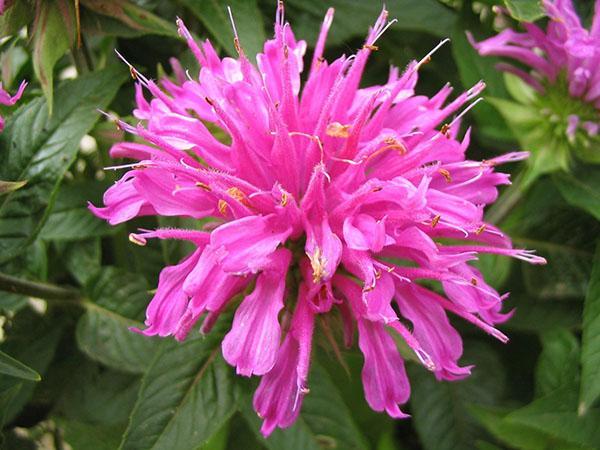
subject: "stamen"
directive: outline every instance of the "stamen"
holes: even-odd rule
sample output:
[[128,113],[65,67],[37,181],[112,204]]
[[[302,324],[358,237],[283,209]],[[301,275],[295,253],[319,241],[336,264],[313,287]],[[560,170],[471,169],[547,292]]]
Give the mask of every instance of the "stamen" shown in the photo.
[[431,221],[431,227],[434,228],[436,227],[439,222],[441,218],[441,215],[437,214],[439,215],[434,216],[434,217]]
[[118,130],[123,130],[129,133],[137,135],[137,129],[113,115],[100,109],[97,109],[98,112],[103,115],[109,120],[113,122]]
[[146,87],[148,86],[149,80],[142,74],[131,64],[127,61],[123,55],[119,53],[119,51],[115,49],[116,50],[114,50],[118,57],[129,67],[130,73],[133,79],[138,80]]
[[210,186],[209,185],[202,182],[196,182],[195,184],[196,186],[201,188],[208,192],[211,192],[212,190]]
[[443,168],[438,171],[442,176],[443,176],[447,183],[451,183],[452,181],[452,179],[450,173],[447,169],[443,169]]
[[248,199],[248,198],[239,188],[235,187],[231,187],[225,191],[233,198],[245,206],[250,207],[251,205]]
[[[374,37],[372,41],[364,45],[368,48],[373,46],[377,40],[381,38],[381,37],[389,27],[399,21],[395,18],[388,22],[378,34]],[[387,11],[384,11],[385,17],[387,17]]]
[[324,257],[321,250],[318,246],[312,255],[308,254],[307,255],[309,258],[313,272],[313,282],[316,284],[320,283],[323,277],[327,275],[325,268],[327,261]]
[[147,243],[146,239],[134,233],[130,233],[128,239],[129,237],[129,241],[137,245],[141,246],[145,246]]
[[418,62],[414,69],[416,71],[417,71],[424,65],[430,62],[434,53],[435,53],[444,45],[449,42],[450,42],[450,38],[447,38],[443,40]]
[[281,198],[281,206],[284,207],[288,204],[289,198],[288,194],[285,192],[283,192]]
[[225,216],[227,211],[228,205],[226,201],[221,199],[218,202],[218,209],[220,213],[224,216]]
[[131,168],[138,169],[143,169],[148,167],[148,165],[144,164],[140,164],[139,162],[137,163],[133,163],[120,165],[110,166],[104,167],[103,170],[115,170]]
[[241,47],[239,37],[233,17],[232,11],[230,6],[227,6],[227,9],[234,36],[234,46],[236,51],[239,55],[243,55],[243,50]]
[[328,124],[326,130],[326,134],[333,137],[345,138],[349,137],[350,133],[350,129],[351,125],[343,125],[338,122],[333,122]]
[[[321,160],[320,158],[321,163],[323,162],[324,158],[324,150],[321,139],[318,135],[312,135],[307,133],[296,131],[294,132],[288,132],[289,136],[301,136],[306,137],[316,142],[320,150]],[[325,173],[325,174],[328,178],[329,180],[329,175]]]
[[473,102],[468,106],[457,116],[456,116],[450,124],[449,127],[452,127],[458,121],[467,113],[472,109],[479,103],[484,100],[483,98],[479,98]]

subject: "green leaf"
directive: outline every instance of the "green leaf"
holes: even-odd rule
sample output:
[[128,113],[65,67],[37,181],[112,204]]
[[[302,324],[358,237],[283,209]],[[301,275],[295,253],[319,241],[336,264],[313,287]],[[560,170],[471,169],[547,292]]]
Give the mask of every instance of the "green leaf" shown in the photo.
[[13,379],[11,384],[3,383],[0,392],[0,426],[3,428],[7,418],[7,413],[9,412],[14,399],[20,391],[23,385],[23,383],[17,380]]
[[94,216],[87,207],[87,201],[97,202],[108,186],[104,183],[92,181],[63,185],[58,194],[53,209],[39,235],[41,239],[57,241],[78,240],[107,235],[116,232],[115,228],[111,227],[104,221]]
[[[82,355],[79,360],[73,357],[68,389],[64,390],[53,411],[56,414],[65,419],[106,426],[122,426],[121,436],[131,411],[135,403],[140,384],[140,377],[114,371],[88,360]],[[118,444],[112,448],[118,448]]]
[[543,333],[541,337],[543,350],[538,360],[536,371],[536,393],[538,397],[547,395],[559,388],[567,386],[575,390],[579,387],[579,369],[580,351],[579,342],[572,333],[564,329],[559,328]]
[[0,351],[0,374],[8,375],[9,376],[31,381],[40,381],[41,379],[40,375],[34,370],[28,367],[22,363],[6,354],[6,353]]
[[424,449],[429,450],[460,449],[469,449],[476,437],[481,436],[475,421],[468,415],[468,404],[493,404],[502,393],[504,386],[503,368],[493,351],[487,346],[467,342],[464,349],[473,356],[465,356],[465,363],[475,363],[471,376],[465,380],[450,382],[436,380],[432,374],[412,364],[409,371],[412,386],[411,403],[414,425]]
[[[266,440],[261,436],[257,436],[255,432],[251,431],[250,426],[241,413],[237,412],[227,424],[229,431],[227,446],[227,450],[237,450],[241,449],[248,450],[265,450],[265,446],[263,444]],[[210,450],[206,449],[202,448],[202,450]]]
[[92,128],[98,117],[97,108],[106,108],[127,76],[123,70],[112,67],[65,82],[56,91],[56,107],[52,116],[48,116],[47,105],[43,98],[38,98],[21,107],[8,121],[5,131],[0,136],[0,179],[28,180],[28,184],[21,189],[0,197],[0,263],[10,260],[21,252],[34,240],[46,221],[57,194],[62,178],[76,155],[81,138]]
[[131,331],[130,327],[143,328],[143,323],[133,319],[138,318],[148,303],[148,294],[147,285],[143,277],[111,268],[102,271],[88,283],[87,290],[93,302],[85,302],[87,311],[80,319],[77,325],[76,336],[79,348],[91,358],[115,369],[133,373],[144,373],[158,348],[158,340]]
[[582,308],[579,302],[559,302],[555,301],[541,300],[523,295],[512,295],[505,302],[507,311],[516,308],[516,314],[507,322],[503,324],[503,328],[513,330],[538,333],[548,331],[560,327],[570,329],[574,329],[580,325]]
[[525,450],[545,450],[550,449],[571,450],[572,446],[545,433],[522,424],[511,422],[505,419],[508,413],[494,408],[481,406],[471,405],[469,409],[470,414],[474,417],[497,439],[513,448]]
[[69,444],[71,450],[86,450],[90,449],[99,450],[114,450],[119,444],[120,436],[123,431],[123,426],[100,426],[96,424],[90,424],[73,420],[58,419],[57,423],[62,431],[64,441]]
[[559,173],[555,175],[554,180],[557,187],[565,200],[570,204],[576,207],[580,208],[594,216],[598,220],[600,220],[600,171],[597,166],[587,165],[582,165],[570,174],[564,173]]
[[161,449],[194,450],[212,437],[235,412],[238,400],[238,390],[234,383],[234,371],[220,357],[220,343],[226,327],[225,320],[220,320],[212,331],[206,337],[196,333],[183,342],[164,341],[144,376],[136,405],[131,415],[129,425],[121,443],[121,450],[157,450]]
[[[379,2],[356,0],[332,0],[325,2],[318,0],[290,0],[285,3],[289,8],[292,26],[297,36],[306,39],[309,43],[315,44],[320,27],[328,7],[333,7],[335,11],[334,21],[327,39],[328,45],[338,45],[354,37],[366,37],[370,26],[375,22],[381,11],[383,4]],[[395,30],[421,31],[440,37],[448,37],[452,32],[455,20],[454,12],[437,1],[433,0],[394,0],[386,3],[390,19],[395,18],[399,21],[393,25],[390,31]]]
[[53,70],[56,63],[66,52],[74,41],[76,27],[72,4],[63,0],[41,1],[38,5],[39,11],[36,16],[32,38],[33,52],[33,65],[36,76],[41,85],[47,101],[47,108],[51,115],[53,108]]
[[597,244],[593,270],[585,301],[583,316],[583,326],[582,341],[581,364],[582,368],[580,397],[579,398],[579,410],[583,415],[589,409],[600,396],[600,282],[600,244]]
[[579,448],[592,450],[600,447],[600,429],[598,425],[600,421],[600,409],[589,409],[584,416],[580,416],[575,412],[576,406],[576,393],[567,387],[559,389],[548,395],[522,408],[507,415],[505,419],[509,422],[529,427],[537,431],[542,432]]
[[161,35],[178,38],[177,30],[174,24],[164,20],[147,10],[128,1],[118,0],[81,0],[81,3],[87,8],[101,15],[109,17],[118,21],[135,31],[137,35],[144,34],[152,34]]
[[21,28],[33,20],[34,11],[28,3],[24,1],[14,1],[12,6],[8,8],[0,18],[0,35],[3,37],[15,34],[17,34]]
[[503,0],[512,17],[519,21],[526,22],[533,22],[545,16],[545,14],[540,0]]
[[[475,28],[482,26],[476,21],[468,22],[462,21],[456,24],[452,36],[451,47],[454,60],[458,66],[460,78],[464,89],[469,89],[481,80],[485,80],[486,88],[482,96],[506,97],[506,91],[502,75],[495,67],[499,59],[491,57],[481,57],[468,41],[465,34],[465,28],[473,32]],[[492,137],[506,140],[511,138],[510,132],[507,128],[502,117],[494,107],[485,101],[472,110],[482,132]]]
[[507,217],[503,224],[503,228],[518,246],[537,250],[538,254],[546,258],[548,262],[545,266],[521,264],[524,274],[527,291],[530,297],[542,299],[575,299],[584,298],[593,260],[593,251],[590,247],[589,236],[596,236],[600,231],[600,223],[588,215],[581,214],[567,205],[550,179],[542,179],[537,183]]
[[236,54],[233,41],[234,37],[230,20],[228,15],[227,6],[231,8],[241,46],[246,54],[251,57],[262,51],[265,35],[262,14],[259,9],[256,0],[233,0],[223,3],[216,0],[180,0],[183,4],[189,8],[210,32],[215,40],[231,55]]
[[[264,441],[264,445],[270,450],[295,450],[329,448],[337,448],[350,450],[369,449],[369,445],[355,423],[351,411],[344,401],[339,389],[334,383],[327,371],[317,362],[313,361],[309,379],[310,393],[304,399],[299,417],[292,427],[285,429],[277,429]],[[244,401],[242,410],[252,429],[261,440],[260,430],[261,421],[251,407],[251,402],[249,398]]]
[[65,267],[69,272],[81,285],[85,285],[91,277],[98,273],[101,263],[101,252],[100,237],[95,239],[87,240],[83,242],[67,243],[63,255]]
[[[2,343],[1,350],[12,355],[20,361],[43,376],[54,356],[64,327],[64,322],[57,318],[52,319],[47,316],[40,317],[36,314],[27,310],[19,313],[13,322],[13,326],[5,342]],[[22,381],[18,391],[9,403],[5,412],[6,421],[10,423],[30,399],[38,383],[31,381]],[[0,377],[0,392],[13,387],[15,379],[8,377]]]

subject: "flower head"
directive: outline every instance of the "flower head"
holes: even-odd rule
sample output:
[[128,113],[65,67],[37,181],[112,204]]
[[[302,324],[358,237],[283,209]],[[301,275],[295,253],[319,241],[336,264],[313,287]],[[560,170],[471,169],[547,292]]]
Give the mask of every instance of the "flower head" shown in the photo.
[[[21,97],[27,85],[27,81],[22,81],[15,95],[11,96],[8,92],[4,90],[0,83],[0,104],[11,106],[15,104]],[[0,116],[0,133],[4,128],[4,118]]]
[[[263,419],[263,434],[294,423],[306,394],[316,315],[341,313],[348,345],[357,326],[359,346],[365,356],[363,375],[366,399],[373,409],[404,418],[399,406],[409,399],[409,383],[392,334],[399,336],[440,380],[467,376],[470,368],[458,366],[463,342],[446,317],[448,310],[504,341],[506,337],[493,327],[510,316],[501,312],[503,297],[489,286],[470,263],[481,253],[503,254],[539,264],[545,261],[524,250],[512,248],[509,238],[483,220],[484,206],[496,200],[498,185],[510,183],[507,175],[494,172],[496,165],[525,158],[525,153],[513,153],[483,162],[465,160],[470,132],[458,140],[459,116],[444,126],[444,121],[477,96],[485,86],[481,83],[447,103],[452,88],[445,86],[432,98],[414,94],[420,66],[429,59],[410,63],[404,73],[393,67],[386,84],[361,88],[360,81],[368,59],[389,22],[383,10],[358,53],[329,62],[322,56],[334,10],[327,11],[303,87],[301,82],[306,44],[296,39],[279,5],[274,38],[266,42],[255,67],[245,56],[242,43],[235,37],[238,58],[219,58],[208,40],[198,45],[180,20],[178,27],[202,67],[197,79],[186,78],[179,69],[176,82],[166,79],[159,85],[133,70],[137,83],[137,126],[119,124],[148,143],[119,142],[111,150],[112,156],[135,159],[129,171],[105,193],[104,207],[89,206],[95,214],[115,225],[141,215],[183,216],[211,221],[201,230],[161,229],[131,234],[131,241],[143,246],[149,238],[190,240],[197,248],[184,261],[162,270],[157,290],[147,310],[145,335],[173,336],[181,341],[202,317],[201,331],[207,332],[224,308],[236,308],[231,329],[222,342],[223,356],[243,376],[263,376],[254,398],[255,409]],[[419,285],[419,279],[438,282],[445,296]],[[220,140],[210,130],[217,128],[228,136]],[[414,327],[411,333],[397,312]],[[153,96],[150,102],[144,97],[144,88]]]
[[544,0],[543,5],[549,20],[545,30],[532,23],[523,23],[523,31],[519,32],[509,29],[505,29],[495,36],[477,43],[469,33],[468,36],[472,44],[481,55],[486,56],[491,55],[505,57],[513,60],[518,64],[499,63],[498,68],[519,77],[540,95],[535,95],[535,101],[545,120],[557,123],[570,142],[588,145],[588,141],[597,137],[600,124],[600,1],[596,1],[596,7],[592,26],[590,31],[583,27],[571,0]]

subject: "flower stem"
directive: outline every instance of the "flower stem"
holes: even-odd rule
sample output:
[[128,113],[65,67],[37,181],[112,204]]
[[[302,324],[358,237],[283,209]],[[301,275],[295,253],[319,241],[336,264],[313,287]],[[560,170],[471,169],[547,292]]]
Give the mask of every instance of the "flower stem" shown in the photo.
[[22,279],[5,274],[0,273],[0,290],[13,293],[49,300],[58,300],[81,301],[81,295],[78,290],[71,288],[66,288],[49,284],[31,281]]

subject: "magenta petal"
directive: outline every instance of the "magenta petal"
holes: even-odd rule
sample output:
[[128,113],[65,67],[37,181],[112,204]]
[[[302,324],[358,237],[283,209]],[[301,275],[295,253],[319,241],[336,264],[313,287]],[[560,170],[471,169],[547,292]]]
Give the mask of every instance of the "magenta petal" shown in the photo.
[[142,333],[149,336],[153,335],[166,336],[174,334],[187,306],[189,297],[181,288],[183,282],[199,259],[202,250],[198,249],[191,255],[178,265],[166,267],[160,273],[158,288],[146,311],[146,319],[145,323],[147,327]]
[[250,216],[227,223],[216,229],[211,235],[211,245],[219,255],[219,262],[224,271],[238,274],[249,273],[255,273],[267,265],[270,254],[274,252],[278,245],[287,239],[291,232],[291,227],[276,215],[272,214],[267,216]]
[[415,336],[434,363],[436,377],[451,380],[463,378],[470,374],[470,369],[466,367],[462,368],[456,364],[462,353],[462,340],[459,334],[451,325],[442,307],[438,304],[426,301],[412,285],[404,283],[398,283],[397,288],[398,293],[397,300],[402,315],[412,322]]
[[379,412],[385,411],[392,417],[398,418],[409,417],[400,410],[398,404],[406,403],[410,395],[410,388],[402,359],[391,336],[386,332],[383,324],[366,320],[358,319],[359,345],[365,359],[362,374],[363,384],[367,401],[372,409]]
[[286,248],[277,251],[271,256],[271,265],[258,275],[256,285],[253,292],[244,299],[236,311],[231,330],[225,337],[222,344],[223,354],[226,361],[237,368],[237,373],[246,376],[266,374],[273,367],[279,346],[281,334],[281,330],[277,316],[283,307],[283,298],[285,290],[285,278],[291,258],[291,254]]
[[263,420],[261,431],[264,436],[269,436],[275,427],[285,428],[291,425],[296,419],[300,411],[303,397],[308,393],[307,381],[310,359],[312,335],[314,323],[314,315],[311,311],[306,296],[306,288],[301,287],[297,306],[292,319],[291,328],[278,352],[277,359],[273,368],[263,376],[254,396],[253,404],[256,411]]

